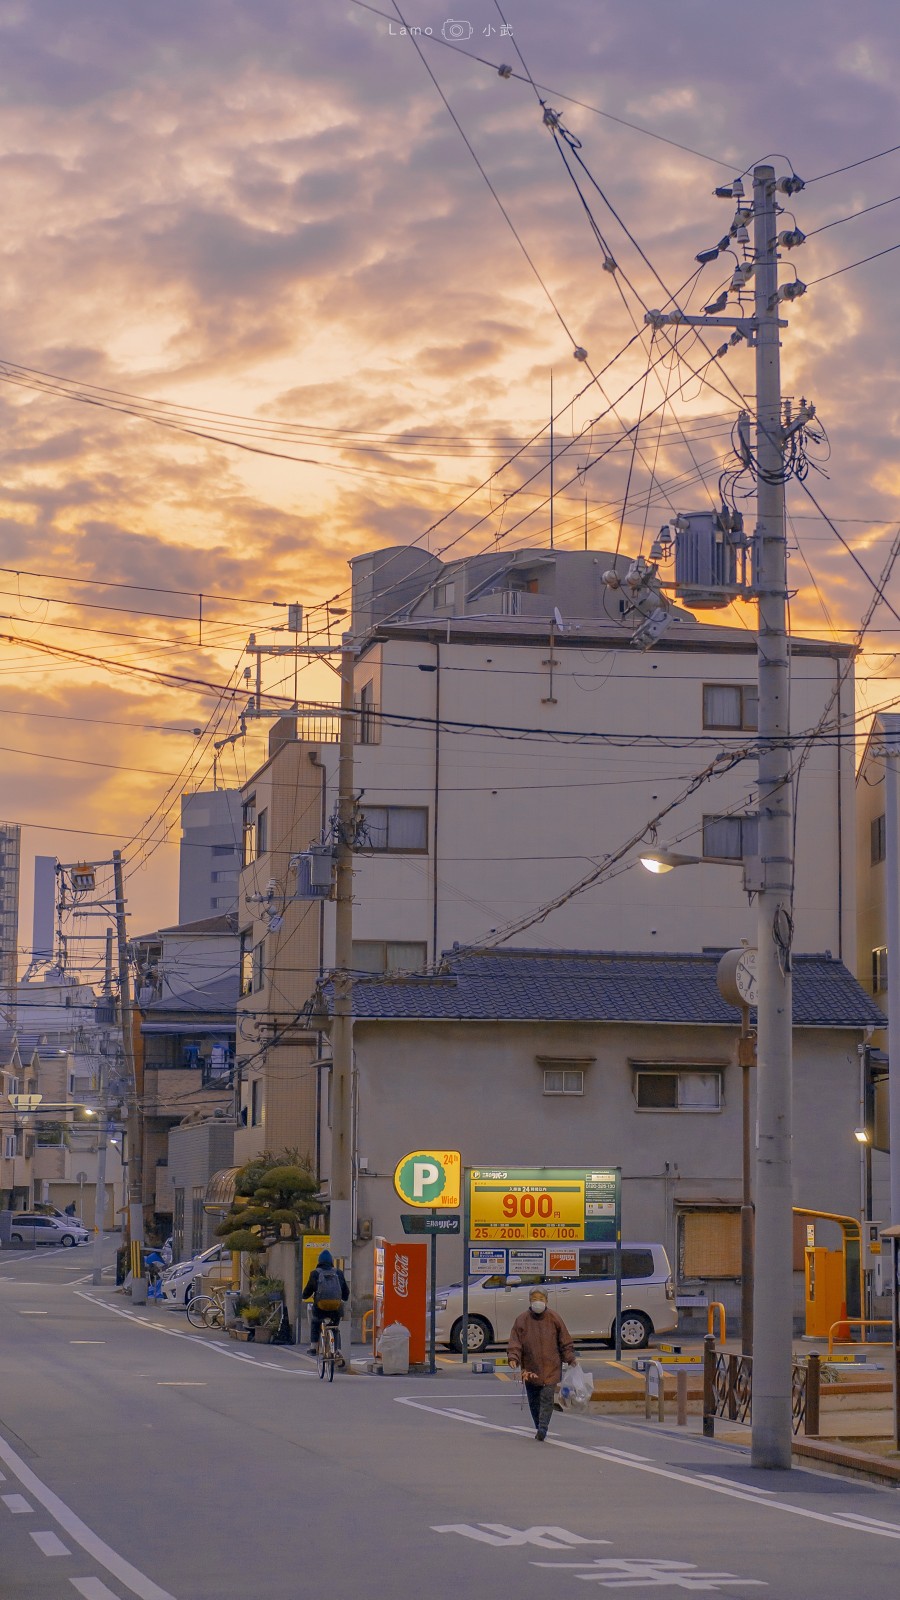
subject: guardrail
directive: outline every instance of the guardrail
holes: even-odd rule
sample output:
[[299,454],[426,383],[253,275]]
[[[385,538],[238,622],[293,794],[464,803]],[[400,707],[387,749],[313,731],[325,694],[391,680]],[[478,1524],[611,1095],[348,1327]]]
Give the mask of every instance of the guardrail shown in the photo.
[[861,1328],[868,1327],[883,1327],[892,1328],[891,1320],[849,1317],[845,1316],[831,1325],[828,1336],[827,1359],[832,1357],[834,1344],[859,1344],[879,1346],[884,1345],[888,1346],[892,1345],[892,1340],[856,1340],[848,1338],[835,1338],[835,1330],[856,1326]]
[[[703,1393],[703,1435],[714,1438],[716,1417],[752,1425],[752,1387],[753,1357],[730,1353],[718,1353],[712,1336],[708,1334],[704,1341]],[[792,1432],[796,1435],[802,1430],[807,1437],[818,1437],[820,1424],[821,1360],[815,1351],[803,1362],[794,1362],[792,1369]]]

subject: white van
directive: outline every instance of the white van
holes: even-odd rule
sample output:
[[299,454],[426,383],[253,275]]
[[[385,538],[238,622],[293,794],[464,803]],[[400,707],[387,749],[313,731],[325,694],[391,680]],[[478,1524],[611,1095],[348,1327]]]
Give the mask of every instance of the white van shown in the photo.
[[[528,1308],[530,1291],[538,1284],[547,1290],[549,1306],[559,1314],[575,1340],[595,1339],[615,1342],[616,1285],[613,1247],[608,1244],[586,1243],[568,1247],[577,1253],[577,1272],[527,1275],[497,1274],[470,1278],[469,1294],[468,1349],[474,1353],[494,1344],[505,1344],[516,1316]],[[654,1243],[627,1243],[622,1245],[622,1311],[620,1332],[623,1349],[634,1350],[646,1347],[652,1334],[670,1332],[677,1328],[674,1282],[664,1246]],[[436,1301],[436,1341],[457,1351],[462,1350],[462,1285],[458,1284],[438,1290]]]

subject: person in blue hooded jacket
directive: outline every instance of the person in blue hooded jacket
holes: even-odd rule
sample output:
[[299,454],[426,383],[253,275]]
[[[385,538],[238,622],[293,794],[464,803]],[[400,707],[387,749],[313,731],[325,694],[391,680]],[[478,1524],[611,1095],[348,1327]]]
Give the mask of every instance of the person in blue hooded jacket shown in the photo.
[[343,1305],[349,1300],[349,1289],[342,1271],[335,1266],[334,1260],[329,1250],[324,1249],[320,1252],[316,1266],[311,1270],[301,1298],[310,1301],[310,1342],[307,1354],[316,1354],[322,1321],[328,1320],[335,1328],[335,1344],[340,1364],[344,1365],[341,1349],[340,1323],[343,1313]]

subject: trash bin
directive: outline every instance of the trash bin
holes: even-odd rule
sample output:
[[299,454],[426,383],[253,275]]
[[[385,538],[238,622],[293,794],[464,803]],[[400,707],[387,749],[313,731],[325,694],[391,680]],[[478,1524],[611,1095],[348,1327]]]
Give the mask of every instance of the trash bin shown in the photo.
[[385,1375],[403,1375],[409,1372],[409,1358],[410,1336],[409,1330],[401,1323],[393,1323],[383,1330],[379,1343],[379,1352],[382,1363],[382,1370]]

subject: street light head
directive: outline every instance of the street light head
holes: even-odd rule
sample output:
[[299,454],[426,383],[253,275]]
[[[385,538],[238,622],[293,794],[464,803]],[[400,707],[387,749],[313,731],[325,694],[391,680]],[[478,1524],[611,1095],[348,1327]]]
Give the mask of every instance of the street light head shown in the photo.
[[658,874],[665,874],[680,866],[698,864],[702,858],[695,856],[662,849],[647,850],[639,859],[642,866],[651,873]]
[[857,1127],[854,1131],[854,1136],[858,1143],[864,1146],[869,1144],[869,1134],[867,1128],[863,1127]]

